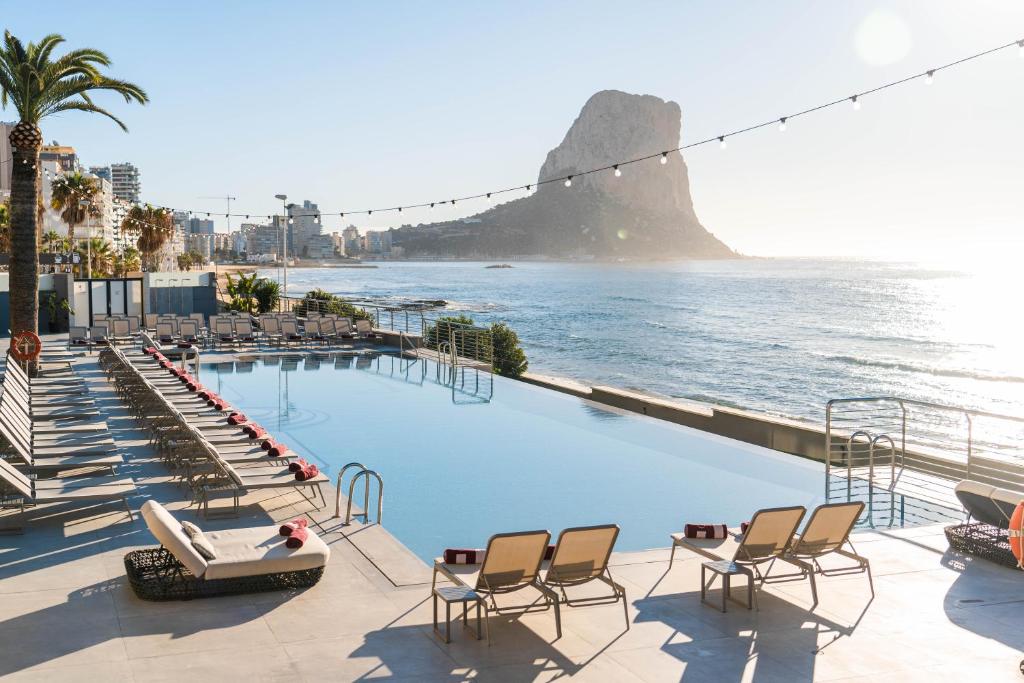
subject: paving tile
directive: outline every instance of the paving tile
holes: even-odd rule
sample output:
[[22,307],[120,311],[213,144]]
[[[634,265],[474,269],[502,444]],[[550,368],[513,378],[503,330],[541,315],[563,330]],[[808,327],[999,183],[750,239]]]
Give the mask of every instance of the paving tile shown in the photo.
[[[262,611],[253,606],[245,605],[217,610],[178,611],[162,614],[120,617],[120,623],[125,649],[130,659],[163,655],[221,650],[236,651],[252,648],[278,645],[274,634],[262,617]],[[213,602],[219,598],[210,598]]]
[[242,648],[232,651],[229,657],[219,650],[137,658],[129,661],[132,676],[135,683],[146,683],[175,682],[185,680],[197,683],[230,681],[291,682],[300,678],[298,669],[282,646],[268,646],[256,648]]
[[382,678],[408,678],[413,679],[435,677],[441,678],[465,676],[469,672],[431,642],[430,637],[416,628],[405,627],[384,629],[340,638],[311,640],[284,645],[301,676],[308,680],[356,680]]

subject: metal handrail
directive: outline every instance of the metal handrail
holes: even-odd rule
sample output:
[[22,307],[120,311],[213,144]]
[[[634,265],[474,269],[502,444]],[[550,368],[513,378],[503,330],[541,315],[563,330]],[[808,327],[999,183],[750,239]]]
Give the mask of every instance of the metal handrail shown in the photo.
[[337,478],[336,495],[336,509],[334,517],[336,518],[340,517],[341,503],[340,501],[342,489],[342,483],[345,472],[351,468],[359,467],[361,472],[368,469],[366,466],[358,462],[351,462],[344,465],[340,470]]
[[834,405],[842,403],[869,402],[877,402],[888,401],[897,403],[902,406],[910,405],[948,410],[976,417],[986,417],[1024,423],[1024,416],[1015,416],[965,408],[957,406],[914,399],[909,399],[892,396],[876,396],[872,397],[832,399],[827,402],[826,409],[828,410]]
[[369,525],[369,503],[370,485],[369,478],[371,475],[378,481],[377,523],[379,526],[382,522],[382,516],[383,494],[384,485],[382,477],[375,470],[363,469],[354,476],[350,484],[345,521],[345,525],[349,525],[351,518],[352,500],[355,486],[360,477],[366,477],[364,501],[362,517],[364,517],[364,523]]
[[[200,368],[200,354],[199,349],[194,346],[190,347],[194,354],[193,358],[194,362],[194,376],[197,381],[199,380]],[[183,349],[181,359],[181,369],[186,370],[186,363],[188,359],[188,352],[190,349]]]

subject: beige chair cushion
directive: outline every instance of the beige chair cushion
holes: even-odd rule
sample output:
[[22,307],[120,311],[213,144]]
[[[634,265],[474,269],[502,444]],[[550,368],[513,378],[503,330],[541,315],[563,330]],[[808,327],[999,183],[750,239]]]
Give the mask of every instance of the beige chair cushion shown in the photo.
[[184,532],[189,538],[194,538],[196,534],[202,534],[201,530],[198,526],[191,522],[187,521],[182,521],[181,525]]
[[203,532],[214,548],[217,558],[209,561],[205,579],[220,579],[303,570],[326,566],[330,553],[328,546],[311,530],[302,548],[292,550],[285,546],[286,537],[280,536],[277,526]]
[[148,528],[158,541],[196,577],[203,577],[208,567],[207,561],[193,548],[191,541],[182,529],[181,525],[164,507],[152,500],[147,500],[140,509]]
[[725,539],[689,539],[682,533],[676,533],[670,534],[674,545],[683,547],[691,551],[713,560],[733,559],[742,539],[738,529],[729,529],[729,533]]

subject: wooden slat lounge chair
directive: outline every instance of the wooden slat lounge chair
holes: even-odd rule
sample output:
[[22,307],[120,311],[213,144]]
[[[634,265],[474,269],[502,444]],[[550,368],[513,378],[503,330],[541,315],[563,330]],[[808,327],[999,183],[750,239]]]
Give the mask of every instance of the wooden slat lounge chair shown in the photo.
[[[607,604],[622,601],[627,631],[630,626],[625,588],[612,579],[608,564],[619,530],[617,524],[569,528],[562,531],[558,538],[551,560],[547,564],[543,583],[561,594],[563,603],[571,607],[599,604]],[[612,590],[612,594],[570,599],[565,588],[580,586],[597,580],[608,585]]]
[[[492,642],[489,614],[522,613],[546,610],[554,606],[557,637],[561,637],[561,626],[558,594],[540,580],[541,567],[550,538],[550,532],[543,530],[495,534],[489,539],[482,564],[470,565],[445,564],[443,557],[434,560],[433,588],[439,574],[457,585],[469,587],[481,597],[484,608],[488,645]],[[514,606],[498,607],[494,597],[519,591],[530,586],[541,593],[544,605],[538,605],[537,601]]]
[[201,532],[214,551],[215,558],[207,559],[200,555],[178,521],[164,508],[151,499],[142,505],[141,511],[148,528],[161,545],[157,548],[132,551],[125,556],[125,567],[130,584],[138,597],[148,600],[186,600],[203,597],[311,587],[321,579],[330,555],[329,547],[310,529],[302,548],[292,549],[286,547],[286,538],[279,535],[277,525],[273,526]]
[[[731,563],[729,570],[746,575],[748,582],[748,609],[757,608],[757,594],[772,564],[788,551],[794,535],[807,510],[802,506],[762,509],[754,514],[745,533],[741,534],[733,530],[723,539],[691,539],[680,533],[671,534],[672,548],[670,559],[670,569],[677,548],[681,547],[706,557],[714,561]],[[710,583],[702,585],[702,595],[710,587]],[[762,574],[759,567],[768,563],[768,569]],[[722,596],[731,599],[729,595]]]
[[135,519],[126,499],[137,491],[135,485],[131,478],[115,479],[108,477],[81,477],[34,480],[19,471],[8,462],[0,459],[0,484],[6,487],[10,495],[19,499],[22,512],[27,505],[103,500],[107,501],[120,500],[124,505],[130,519]]

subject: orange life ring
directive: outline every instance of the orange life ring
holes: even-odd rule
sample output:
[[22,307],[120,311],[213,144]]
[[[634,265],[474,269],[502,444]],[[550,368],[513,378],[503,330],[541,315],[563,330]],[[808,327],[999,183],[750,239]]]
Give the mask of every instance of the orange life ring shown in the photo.
[[1024,502],[1020,502],[1016,507],[1010,518],[1008,536],[1011,550],[1018,562],[1018,567],[1024,568],[1024,548],[1022,548],[1022,541],[1024,541]]
[[11,341],[11,354],[18,362],[34,361],[40,356],[42,348],[41,340],[37,334],[29,330],[25,330],[13,337]]

